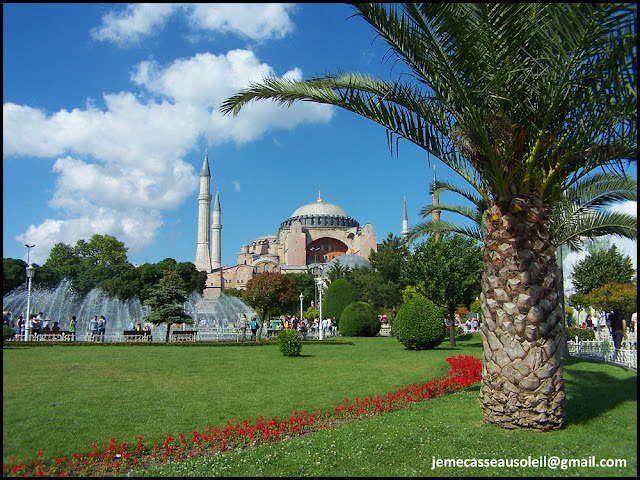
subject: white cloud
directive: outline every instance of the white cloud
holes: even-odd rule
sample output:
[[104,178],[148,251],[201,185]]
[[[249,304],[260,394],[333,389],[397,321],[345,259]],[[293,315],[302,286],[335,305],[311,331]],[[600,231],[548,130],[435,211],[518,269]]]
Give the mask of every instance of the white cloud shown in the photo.
[[261,40],[271,38],[282,38],[292,31],[294,26],[288,15],[296,10],[295,4],[276,4],[224,3],[222,4],[192,4],[192,9],[188,16],[191,22],[200,29],[214,31],[238,33],[255,40]]
[[141,38],[153,34],[155,30],[163,26],[171,15],[173,15],[179,7],[175,4],[171,4],[153,3],[149,4],[129,4],[124,11],[116,12],[110,12],[103,17],[102,22],[102,26],[92,29],[91,33],[94,39],[111,42],[121,46],[126,44],[138,42]]
[[232,181],[233,188],[234,192],[240,192],[241,190],[240,182],[238,181]]
[[[292,128],[301,123],[329,121],[333,114],[332,107],[304,102],[285,109],[267,101],[250,105],[237,116],[224,116],[218,111],[221,101],[250,82],[275,73],[270,66],[259,61],[251,51],[234,49],[225,55],[199,54],[187,59],[179,59],[163,68],[152,62],[143,62],[134,67],[130,80],[144,89],[142,97],[129,92],[104,94],[104,111],[89,101],[84,109],[63,110],[50,114],[33,107],[8,102],[3,105],[3,157],[31,156],[55,159],[51,172],[58,175],[49,206],[59,211],[63,219],[46,219],[39,225],[31,225],[27,231],[15,238],[37,244],[43,262],[51,246],[58,242],[73,244],[79,238],[88,238],[95,233],[114,235],[135,251],[153,243],[156,231],[162,223],[161,210],[176,209],[194,194],[198,186],[198,169],[182,160],[203,135],[209,145],[226,142],[244,143],[261,137],[266,132],[275,128]],[[294,69],[284,75],[301,78],[301,71]],[[240,190],[238,181],[233,188]]]
[[263,40],[271,38],[283,38],[295,28],[289,15],[296,10],[295,4],[267,4],[233,3],[211,4],[143,4],[128,4],[125,10],[111,11],[103,17],[101,26],[93,29],[91,33],[94,39],[111,42],[119,46],[124,46],[140,41],[142,38],[156,34],[162,29],[170,17],[183,14],[188,25],[195,31],[207,31],[238,34],[253,40]]
[[124,242],[130,253],[135,253],[156,242],[155,234],[157,230],[163,223],[157,210],[151,210],[131,208],[126,211],[103,208],[98,208],[89,215],[66,220],[48,219],[38,226],[31,225],[24,234],[17,235],[15,239],[23,243],[28,242],[36,246],[31,251],[29,261],[42,265],[48,257],[50,249],[58,242],[62,242],[68,245],[74,245],[78,239],[88,239],[95,234],[107,234],[112,235]]

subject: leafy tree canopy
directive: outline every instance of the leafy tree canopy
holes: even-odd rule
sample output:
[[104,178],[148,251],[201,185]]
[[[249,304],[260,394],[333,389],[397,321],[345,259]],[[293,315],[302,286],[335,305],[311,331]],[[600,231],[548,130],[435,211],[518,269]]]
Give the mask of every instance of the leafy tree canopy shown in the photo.
[[[456,307],[463,306],[469,308],[481,291],[482,262],[483,257],[481,248],[477,241],[460,235],[446,235],[438,239],[432,234],[427,241],[417,245],[409,261],[405,266],[405,275],[409,283],[419,288],[423,296],[431,300],[436,304],[448,308],[449,318],[454,319]],[[455,332],[452,327],[450,338],[451,344],[455,346]]]
[[[278,315],[284,313],[293,304],[298,300],[296,293],[294,281],[286,275],[274,272],[263,272],[247,282],[246,287],[242,294],[242,299],[250,306],[256,310],[263,320],[267,320],[273,315]],[[262,330],[263,321],[259,329]]]
[[591,251],[589,255],[583,260],[575,265],[573,272],[573,284],[577,292],[586,294],[595,289],[611,282],[622,283],[631,283],[635,273],[631,257],[620,254],[617,249],[616,245],[612,245],[608,250],[601,247],[597,247]]
[[165,323],[167,326],[166,341],[169,342],[170,330],[171,325],[183,323],[192,324],[194,320],[184,312],[184,303],[188,296],[186,286],[176,269],[168,269],[157,285],[152,289],[150,298],[144,302],[151,307],[151,313],[141,319],[144,321],[157,325]]
[[3,296],[10,292],[10,291],[26,282],[26,271],[27,263],[19,259],[3,258]]

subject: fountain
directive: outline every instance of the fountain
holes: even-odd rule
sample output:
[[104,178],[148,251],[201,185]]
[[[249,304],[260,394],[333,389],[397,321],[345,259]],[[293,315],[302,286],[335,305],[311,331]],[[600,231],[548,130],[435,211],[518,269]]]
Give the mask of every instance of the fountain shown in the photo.
[[[76,316],[78,322],[77,331],[80,339],[84,339],[89,331],[89,321],[95,315],[104,315],[107,320],[107,334],[108,340],[117,340],[125,329],[129,331],[131,324],[142,323],[141,318],[149,313],[149,307],[143,304],[136,298],[123,301],[115,297],[110,297],[103,289],[95,288],[82,298],[74,291],[70,281],[65,279],[54,288],[32,286],[31,297],[31,313],[44,312],[44,318],[58,321],[61,330],[68,330],[71,316]],[[196,320],[193,326],[185,326],[181,328],[197,329],[201,339],[230,337],[235,331],[238,320],[243,313],[249,318],[256,312],[238,298],[224,295],[217,299],[204,299],[200,294],[192,292],[184,305],[185,312]],[[25,315],[27,303],[26,284],[13,290],[3,297],[3,308],[12,312],[14,322],[20,314]],[[166,326],[151,326],[154,339],[165,339]]]

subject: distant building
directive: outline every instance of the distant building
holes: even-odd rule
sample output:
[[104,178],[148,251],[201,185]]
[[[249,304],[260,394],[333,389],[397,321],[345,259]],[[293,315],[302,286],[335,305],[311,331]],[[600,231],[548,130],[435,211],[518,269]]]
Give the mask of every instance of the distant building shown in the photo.
[[[204,298],[217,298],[225,289],[244,289],[248,281],[262,272],[299,273],[311,273],[318,276],[326,264],[337,257],[348,254],[368,259],[371,251],[377,251],[377,238],[372,224],[368,223],[361,227],[359,222],[349,216],[341,207],[323,201],[320,194],[316,202],[304,205],[295,210],[290,217],[281,223],[277,233],[262,236],[242,246],[237,256],[237,266],[220,266],[221,250],[220,240],[221,222],[221,212],[218,192],[216,196],[212,216],[208,216],[211,202],[210,187],[210,171],[206,152],[201,176],[199,200],[198,241],[195,265],[198,270],[208,272],[204,294]],[[214,235],[208,235],[210,228]]]

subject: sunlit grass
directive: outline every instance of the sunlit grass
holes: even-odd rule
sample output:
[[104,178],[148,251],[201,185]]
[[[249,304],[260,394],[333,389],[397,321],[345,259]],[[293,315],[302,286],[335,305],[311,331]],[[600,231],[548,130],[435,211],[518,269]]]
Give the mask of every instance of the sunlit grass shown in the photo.
[[[166,435],[223,426],[227,420],[257,419],[258,415],[286,417],[299,410],[329,410],[345,399],[386,393],[400,386],[442,377],[450,367],[444,359],[452,355],[482,355],[478,335],[450,347],[446,343],[433,351],[407,351],[393,338],[348,339],[354,344],[303,344],[302,357],[283,357],[275,345],[252,347],[108,346],[5,348],[3,354],[3,460],[6,464],[12,456],[32,459],[39,448],[48,456],[61,456],[88,450],[92,441],[104,448],[112,435],[133,445],[139,435],[145,435],[145,444]],[[634,476],[637,472],[637,372],[603,364],[568,359],[565,363],[567,402],[567,426],[556,432],[509,431],[482,423],[477,384],[466,391],[422,402],[398,412],[385,414],[326,431],[287,440],[138,471],[131,475],[172,476],[563,476],[571,475]],[[533,455],[569,458],[626,459],[627,468],[514,469],[504,468],[432,468],[433,459],[497,458],[518,459]]]

